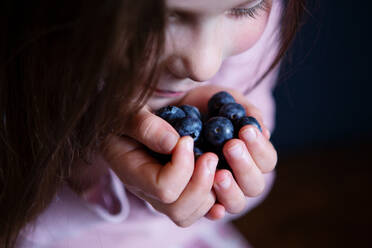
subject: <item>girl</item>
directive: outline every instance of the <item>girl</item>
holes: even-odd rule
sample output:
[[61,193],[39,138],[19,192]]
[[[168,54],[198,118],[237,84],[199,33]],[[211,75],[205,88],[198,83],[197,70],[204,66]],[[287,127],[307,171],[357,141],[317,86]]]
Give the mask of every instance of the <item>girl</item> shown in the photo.
[[[279,61],[287,49],[297,27],[303,4],[298,0],[291,0],[284,3],[278,0],[206,0],[126,1],[81,1],[57,3],[47,1],[29,2],[13,4],[10,0],[1,4],[4,34],[1,43],[1,174],[1,214],[0,241],[7,247],[242,247],[247,243],[225,221],[247,211],[258,203],[267,193],[273,179],[272,171],[276,163],[276,152],[269,140],[273,125],[273,103],[270,92],[277,77]],[[221,89],[228,90],[244,105],[249,115],[255,116],[263,127],[263,134],[249,126],[241,129],[240,137],[225,144],[224,153],[235,175],[225,170],[216,171],[217,157],[212,153],[203,154],[194,164],[193,143],[189,137],[180,137],[170,125],[153,115],[152,111],[169,104],[189,104],[197,106],[203,111],[210,96]],[[172,154],[171,162],[162,166],[144,150],[145,146],[157,152]]]

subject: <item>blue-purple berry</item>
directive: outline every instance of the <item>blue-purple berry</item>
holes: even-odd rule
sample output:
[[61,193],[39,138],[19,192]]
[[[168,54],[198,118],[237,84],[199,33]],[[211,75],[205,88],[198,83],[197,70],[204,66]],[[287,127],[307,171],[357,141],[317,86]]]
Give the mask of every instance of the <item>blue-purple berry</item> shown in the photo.
[[[223,145],[229,140],[233,138],[238,138],[238,133],[240,129],[246,125],[254,125],[262,132],[259,122],[253,116],[246,116],[245,108],[241,105],[235,102],[235,100],[227,91],[221,91],[214,95],[208,102],[208,114],[201,115],[199,109],[194,106],[188,105],[183,105],[179,107],[173,106],[168,106],[160,109],[155,113],[173,126],[181,136],[191,136],[194,140],[194,155],[196,159],[205,152],[212,152],[218,155],[219,158],[218,169],[227,169],[231,171],[231,169],[223,154],[222,149]],[[164,155],[158,154],[154,156],[160,162],[165,163],[170,160],[170,155]]]
[[243,126],[247,125],[251,125],[255,126],[260,130],[258,131],[262,132],[262,129],[259,123],[254,117],[250,116],[245,116],[240,118],[239,118],[237,122],[236,123],[235,128],[239,131]]
[[213,95],[208,102],[208,113],[210,117],[215,116],[217,116],[220,109],[222,105],[229,103],[234,103],[235,101],[235,100],[232,96],[232,95],[225,91],[221,91]]
[[202,155],[204,153],[203,150],[198,147],[194,146],[194,150],[193,148],[195,159],[196,159]]
[[179,107],[181,108],[179,109],[181,109],[185,112],[186,116],[192,117],[195,118],[201,119],[201,115],[199,109],[197,107],[189,105],[183,105]]
[[198,140],[201,134],[202,130],[202,122],[200,119],[191,117],[186,117],[176,121],[174,124],[174,127],[181,137],[184,136],[191,136],[195,142]]
[[172,125],[178,120],[183,118],[187,116],[186,115],[185,112],[181,109],[175,106],[166,106],[156,111],[156,115],[160,117]]
[[236,103],[227,103],[222,106],[219,111],[219,116],[221,116],[225,117],[229,119],[234,123],[237,120],[245,116],[246,114],[245,108],[240,104]]
[[216,147],[222,147],[225,142],[233,138],[234,134],[234,128],[232,122],[228,119],[224,117],[218,117],[213,117],[208,120],[205,124],[203,133],[204,135],[205,140],[210,144]]

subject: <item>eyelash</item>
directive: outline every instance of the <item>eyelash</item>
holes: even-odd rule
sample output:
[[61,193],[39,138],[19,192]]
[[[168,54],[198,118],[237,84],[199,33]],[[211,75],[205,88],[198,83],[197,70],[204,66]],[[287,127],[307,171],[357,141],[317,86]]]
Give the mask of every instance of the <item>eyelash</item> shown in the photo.
[[260,3],[253,7],[249,8],[236,8],[232,9],[229,11],[229,15],[233,16],[235,18],[246,18],[244,17],[252,18],[256,18],[259,13],[260,10],[267,11],[269,8],[268,0],[262,0]]

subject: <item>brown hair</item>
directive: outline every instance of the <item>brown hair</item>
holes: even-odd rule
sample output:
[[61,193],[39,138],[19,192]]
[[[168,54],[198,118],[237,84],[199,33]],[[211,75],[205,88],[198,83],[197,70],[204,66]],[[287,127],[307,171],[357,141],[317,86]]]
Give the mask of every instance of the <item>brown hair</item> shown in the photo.
[[1,29],[0,106],[0,247],[12,247],[21,228],[43,211],[50,202],[60,184],[68,178],[74,161],[78,158],[84,158],[90,151],[98,148],[109,132],[119,133],[125,122],[147,96],[148,91],[143,89],[151,88],[156,80],[157,60],[162,51],[164,33],[164,7],[162,1],[132,0],[101,1],[97,0],[65,1],[25,1],[21,3],[10,0],[1,2]]
[[[145,102],[157,80],[158,62],[156,58],[161,55],[164,43],[164,1],[132,0],[121,0],[101,1],[97,0],[63,1],[48,1],[44,0],[16,2],[9,0],[0,3],[2,37],[0,41],[0,226],[0,247],[13,247],[19,231],[29,222],[33,220],[47,207],[60,185],[69,177],[75,161],[80,158],[88,159],[88,155],[103,144],[109,133],[119,134],[127,119]],[[283,17],[282,46],[270,70],[276,66],[287,49],[297,28],[303,7],[303,0],[288,0]]]

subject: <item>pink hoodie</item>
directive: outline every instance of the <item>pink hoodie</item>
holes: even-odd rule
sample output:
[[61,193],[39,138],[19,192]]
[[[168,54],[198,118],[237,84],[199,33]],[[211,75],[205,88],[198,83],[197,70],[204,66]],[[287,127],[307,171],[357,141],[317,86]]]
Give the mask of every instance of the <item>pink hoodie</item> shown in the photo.
[[[234,228],[226,221],[239,215],[229,215],[221,221],[213,222],[206,219],[202,219],[188,228],[180,228],[171,222],[168,217],[156,212],[150,206],[127,191],[124,186],[111,170],[109,176],[101,178],[104,186],[100,198],[104,201],[118,200],[119,210],[117,214],[112,214],[102,206],[81,198],[66,185],[61,188],[48,208],[39,216],[35,222],[30,224],[21,232],[17,247],[28,248],[35,247],[72,248],[79,247],[100,248],[131,247],[139,248],[146,247],[202,248],[250,247]],[[272,63],[278,49],[278,36],[280,12],[280,0],[274,0],[268,23],[263,34],[257,43],[250,49],[243,53],[225,60],[219,72],[209,83],[231,88],[242,91],[257,81]],[[262,111],[265,124],[272,132],[274,125],[274,104],[272,92],[278,73],[278,68],[269,74],[261,84],[247,95],[248,99]],[[265,174],[267,182],[266,189],[261,196],[254,198],[247,198],[248,204],[246,212],[253,208],[266,197],[272,185],[274,178],[274,173]],[[101,158],[97,156],[97,163],[107,166],[106,162]]]

